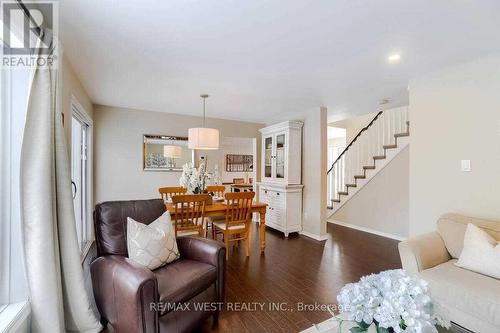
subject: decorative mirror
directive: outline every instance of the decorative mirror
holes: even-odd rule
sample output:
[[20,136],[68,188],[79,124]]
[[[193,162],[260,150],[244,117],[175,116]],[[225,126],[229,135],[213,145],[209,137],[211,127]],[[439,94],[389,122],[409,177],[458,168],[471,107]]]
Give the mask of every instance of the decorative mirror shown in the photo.
[[191,161],[194,165],[194,150],[188,148],[188,137],[181,137],[161,135],[149,135],[145,134],[143,137],[143,171],[182,171],[182,166]]

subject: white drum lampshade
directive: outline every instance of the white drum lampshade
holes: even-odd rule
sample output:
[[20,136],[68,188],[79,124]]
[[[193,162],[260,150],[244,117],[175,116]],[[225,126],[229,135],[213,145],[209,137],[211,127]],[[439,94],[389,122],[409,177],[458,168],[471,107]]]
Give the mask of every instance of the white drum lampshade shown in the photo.
[[217,129],[209,128],[190,128],[188,134],[189,139],[188,142],[188,149],[214,150],[219,149],[219,132]]
[[170,145],[165,145],[163,148],[164,157],[171,158],[181,158],[182,154],[182,149],[180,146]]
[[219,149],[219,130],[213,128],[209,128],[205,127],[205,107],[206,99],[210,96],[207,94],[203,94],[199,96],[203,99],[203,106],[202,127],[193,128],[189,128],[188,135],[188,149],[209,150],[215,150]]

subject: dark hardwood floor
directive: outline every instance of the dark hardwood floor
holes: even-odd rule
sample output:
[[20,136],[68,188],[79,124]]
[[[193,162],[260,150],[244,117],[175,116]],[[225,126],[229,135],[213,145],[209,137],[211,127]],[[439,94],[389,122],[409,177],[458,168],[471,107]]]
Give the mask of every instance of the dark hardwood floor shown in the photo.
[[[232,249],[227,264],[226,304],[235,303],[232,311],[222,311],[218,324],[214,326],[209,320],[200,331],[207,332],[298,332],[330,317],[326,310],[312,309],[300,312],[298,307],[301,302],[308,305],[321,304],[330,305],[336,303],[336,295],[346,283],[357,281],[363,275],[401,267],[397,246],[398,241],[335,225],[328,224],[329,239],[325,242],[320,242],[294,234],[287,239],[281,233],[268,229],[266,235],[267,245],[265,254],[259,255],[257,228],[253,229],[251,256],[247,259],[244,255],[244,249]],[[245,311],[235,311],[238,304],[242,305],[255,306]],[[269,308],[272,304],[279,305],[282,310]],[[260,306],[264,306],[264,310],[260,310]]]

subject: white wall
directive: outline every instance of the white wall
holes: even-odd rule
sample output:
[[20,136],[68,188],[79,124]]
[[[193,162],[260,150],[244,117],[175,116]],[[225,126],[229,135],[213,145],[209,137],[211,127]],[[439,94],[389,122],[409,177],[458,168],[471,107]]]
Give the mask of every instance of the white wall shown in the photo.
[[[224,137],[222,141],[222,145],[221,149],[222,157],[221,166],[223,182],[226,183],[231,183],[234,178],[245,178],[249,177],[255,180],[256,170],[261,164],[256,164],[257,160],[255,155],[257,143],[255,138],[226,137]],[[254,172],[227,172],[225,168],[225,159],[227,154],[233,154],[254,155],[253,160]]]
[[[411,80],[410,85],[411,130],[410,145],[410,235],[421,234],[435,229],[435,222],[440,215],[447,212],[455,212],[473,216],[500,220],[500,55],[493,55],[475,61],[452,67]],[[459,162],[463,159],[471,159],[472,172],[461,172]]]
[[87,93],[73,69],[69,61],[65,55],[62,62],[62,96],[61,100],[65,123],[65,129],[67,144],[67,148],[70,154],[71,152],[71,126],[72,114],[71,101],[73,95],[78,102],[82,105],[88,115],[92,120],[93,116],[93,105]]
[[[198,126],[201,118],[168,113],[144,111],[102,106],[94,106],[94,138],[95,142],[94,159],[94,180],[95,202],[114,200],[145,199],[158,197],[158,188],[162,186],[177,186],[181,172],[142,171],[142,134],[160,134],[178,136],[187,136],[188,128]],[[239,137],[256,138],[260,142],[260,134],[257,130],[265,126],[261,124],[208,118],[207,126],[219,129],[222,137]],[[257,162],[261,152],[257,146]]]
[[368,125],[371,121],[377,114],[378,112],[366,114],[360,116],[352,117],[338,121],[328,124],[328,125],[333,127],[344,128],[346,131],[346,143],[349,144],[359,132],[363,128]]
[[303,233],[308,236],[318,239],[325,239],[326,231],[326,212],[327,202],[326,195],[327,139],[327,109],[323,107],[319,110],[311,111],[304,120],[303,135],[302,170],[302,181],[304,186],[303,195]]
[[332,138],[328,139],[328,147],[345,147],[346,145],[346,137],[342,137],[344,138]]
[[[257,142],[256,138],[234,137],[221,137],[220,142],[220,149],[216,150],[200,152],[200,155],[206,156],[208,163],[208,172],[213,172],[215,164],[217,164],[222,177],[223,183],[232,183],[233,178],[251,178],[256,179],[256,175],[257,169],[255,169],[261,165],[256,165],[257,158],[256,153],[257,147]],[[232,154],[253,155],[254,164],[254,168],[252,172],[226,172],[226,154]]]
[[403,238],[407,237],[409,232],[409,166],[410,148],[406,147],[392,160],[381,170],[359,191],[343,206],[328,219],[349,224],[358,227]]

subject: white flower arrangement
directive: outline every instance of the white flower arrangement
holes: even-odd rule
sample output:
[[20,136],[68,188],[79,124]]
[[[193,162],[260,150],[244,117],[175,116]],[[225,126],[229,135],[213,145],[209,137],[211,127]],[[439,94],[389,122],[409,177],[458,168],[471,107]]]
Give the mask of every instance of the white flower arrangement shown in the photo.
[[359,282],[347,284],[342,289],[337,297],[338,304],[343,320],[355,321],[359,325],[349,329],[353,333],[367,332],[370,325],[375,324],[378,333],[402,332],[406,333],[437,332],[436,325],[448,328],[450,324],[440,315],[436,305],[432,301],[427,282],[403,270],[399,269],[384,271],[380,273],[362,277]]
[[187,188],[188,192],[197,194],[202,193],[205,189],[206,183],[208,178],[208,174],[206,172],[206,166],[205,162],[202,162],[197,170],[190,161],[182,166],[183,171],[179,181],[180,185]]

